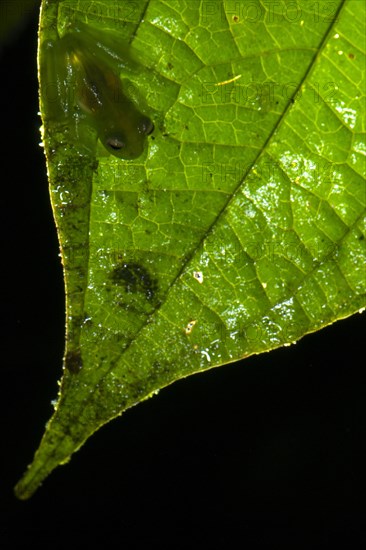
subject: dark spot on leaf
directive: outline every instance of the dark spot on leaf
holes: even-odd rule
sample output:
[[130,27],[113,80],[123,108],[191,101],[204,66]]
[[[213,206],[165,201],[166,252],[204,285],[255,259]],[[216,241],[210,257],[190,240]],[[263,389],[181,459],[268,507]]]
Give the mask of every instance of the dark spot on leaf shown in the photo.
[[76,351],[71,351],[66,354],[65,361],[65,366],[71,373],[76,374],[80,371],[83,365],[80,351]]
[[349,59],[353,60],[355,57],[356,56],[352,53],[349,53],[348,55]]
[[124,262],[112,270],[111,278],[114,284],[123,285],[127,293],[140,294],[144,294],[147,300],[153,299],[157,289],[157,284],[156,280],[152,278],[147,269],[143,266],[137,263]]
[[233,15],[232,19],[234,23],[235,21],[235,23],[239,22],[239,16],[237,15]]

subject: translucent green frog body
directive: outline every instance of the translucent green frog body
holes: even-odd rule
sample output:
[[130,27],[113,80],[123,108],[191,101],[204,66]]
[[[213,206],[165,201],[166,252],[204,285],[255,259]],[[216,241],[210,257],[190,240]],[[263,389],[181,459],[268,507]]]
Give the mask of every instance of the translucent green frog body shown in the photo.
[[[74,29],[55,42],[47,42],[44,54],[46,69],[42,76],[53,89],[53,102],[49,97],[44,100],[46,116],[56,119],[64,116],[71,125],[75,127],[75,135],[78,140],[78,128],[84,121],[95,130],[99,139],[108,152],[121,159],[136,159],[143,153],[146,138],[154,129],[152,121],[145,115],[140,112],[134,102],[124,93],[118,71],[115,69],[135,65],[130,56],[127,47],[117,44],[117,38],[108,36],[108,41],[101,41],[100,33],[83,24],[79,24],[78,28]],[[116,45],[116,51],[111,48]]]

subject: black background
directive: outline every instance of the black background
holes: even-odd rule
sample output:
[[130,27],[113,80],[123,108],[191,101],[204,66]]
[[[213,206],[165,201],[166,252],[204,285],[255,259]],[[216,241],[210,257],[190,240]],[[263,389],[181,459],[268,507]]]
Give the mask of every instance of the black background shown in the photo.
[[3,115],[1,185],[1,306],[2,326],[0,410],[1,436],[0,495],[0,546],[4,548],[46,542],[56,548],[81,542],[132,548],[154,546],[161,548],[220,547],[270,546],[289,542],[296,548],[344,542],[352,549],[366,543],[364,478],[365,460],[365,397],[366,381],[364,360],[365,316],[357,315],[301,340],[297,345],[259,356],[177,382],[152,399],[134,408],[96,433],[66,466],[58,468],[29,502],[18,502],[11,491],[31,459],[52,411],[51,400],[56,397],[63,350],[64,326],[64,303],[62,274],[48,193],[43,152],[39,145],[39,119],[37,115],[36,49],[37,13],[1,53],[1,109]]

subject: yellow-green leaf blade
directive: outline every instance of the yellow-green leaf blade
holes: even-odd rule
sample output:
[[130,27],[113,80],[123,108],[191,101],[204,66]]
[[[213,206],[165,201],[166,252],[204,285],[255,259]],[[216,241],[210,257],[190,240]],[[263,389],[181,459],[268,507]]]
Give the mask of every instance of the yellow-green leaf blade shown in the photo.
[[[90,192],[90,201],[80,201],[79,247],[75,246],[74,211],[58,219],[59,233],[72,252],[66,259],[66,281],[71,289],[80,285],[80,292],[68,294],[69,336],[65,371],[59,403],[33,464],[17,488],[18,496],[27,498],[54,467],[65,461],[100,426],[174,380],[253,354],[284,345],[365,307],[365,160],[364,53],[362,37],[363,3],[339,0],[331,17],[324,14],[325,3],[318,3],[318,12],[301,1],[301,17],[291,23],[279,13],[268,14],[252,23],[225,2],[151,2],[138,4],[144,20],[131,29],[135,49],[141,53],[149,72],[141,71],[134,84],[143,91],[155,115],[156,133],[145,156],[130,164],[99,155],[97,172],[91,158],[84,159],[89,187],[82,186],[73,201]],[[80,165],[68,171],[80,187]],[[74,2],[63,2],[59,13],[72,7]],[[55,218],[62,198],[58,196],[54,200]],[[54,172],[53,184],[54,188],[61,176]],[[87,236],[86,254],[80,253]]]

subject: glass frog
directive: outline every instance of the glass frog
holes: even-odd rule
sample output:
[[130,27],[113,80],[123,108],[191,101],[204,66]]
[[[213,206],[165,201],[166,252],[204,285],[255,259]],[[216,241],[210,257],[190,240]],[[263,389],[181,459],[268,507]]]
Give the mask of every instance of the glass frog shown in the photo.
[[57,120],[66,119],[70,130],[74,129],[76,142],[81,139],[82,133],[78,130],[84,123],[93,128],[101,142],[108,152],[121,159],[136,159],[143,153],[146,136],[154,130],[154,126],[149,117],[141,113],[134,102],[124,92],[118,69],[129,67],[133,69],[137,66],[126,45],[121,45],[119,37],[112,33],[103,38],[103,34],[85,24],[80,23],[57,40],[46,42],[42,53],[41,77],[43,81],[43,89],[53,89],[53,102],[47,93],[42,95],[44,111],[46,118]]

